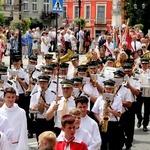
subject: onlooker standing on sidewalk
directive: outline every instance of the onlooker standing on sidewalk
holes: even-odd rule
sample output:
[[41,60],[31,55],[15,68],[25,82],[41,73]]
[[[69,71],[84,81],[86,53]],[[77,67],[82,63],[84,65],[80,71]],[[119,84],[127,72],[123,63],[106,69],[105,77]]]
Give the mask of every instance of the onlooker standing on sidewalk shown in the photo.
[[83,49],[84,37],[84,33],[83,28],[82,26],[79,32],[79,54],[81,54]]
[[28,57],[32,55],[32,51],[33,41],[33,37],[34,39],[31,29],[29,29],[27,34],[28,46]]
[[34,37],[33,42],[32,49],[33,55],[36,55],[38,52],[38,36],[37,36],[34,28],[32,29],[33,37]]
[[3,53],[5,49],[5,44],[3,39],[2,38],[2,34],[0,34],[0,64],[2,64],[2,59]]
[[23,34],[21,38],[22,48],[22,57],[24,54],[24,58],[27,58],[27,49],[28,51],[27,47],[28,49],[28,44],[27,39],[24,34]]

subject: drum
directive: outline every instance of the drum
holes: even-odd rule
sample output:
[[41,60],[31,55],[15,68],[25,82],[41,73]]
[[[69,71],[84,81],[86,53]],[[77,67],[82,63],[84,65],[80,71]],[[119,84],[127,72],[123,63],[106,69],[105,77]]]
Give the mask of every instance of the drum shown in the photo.
[[150,86],[143,86],[142,89],[142,97],[150,97]]

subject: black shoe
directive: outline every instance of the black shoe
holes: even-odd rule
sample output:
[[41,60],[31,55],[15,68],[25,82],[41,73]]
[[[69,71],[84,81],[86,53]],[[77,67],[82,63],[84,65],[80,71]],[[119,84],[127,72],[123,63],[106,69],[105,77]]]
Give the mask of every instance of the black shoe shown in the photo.
[[149,131],[148,130],[148,129],[145,125],[143,128],[144,133],[145,132]]
[[137,128],[140,128],[141,126],[142,121],[138,121],[137,126]]
[[28,138],[30,138],[28,139],[33,138],[33,134],[32,133],[28,133]]
[[127,146],[125,150],[131,150],[130,146],[129,149]]

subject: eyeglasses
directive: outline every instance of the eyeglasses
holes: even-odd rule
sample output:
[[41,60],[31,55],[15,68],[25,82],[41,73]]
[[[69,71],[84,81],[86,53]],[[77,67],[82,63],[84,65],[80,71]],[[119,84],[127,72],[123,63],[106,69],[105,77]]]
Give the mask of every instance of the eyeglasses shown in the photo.
[[116,53],[120,53],[118,52],[113,52]]

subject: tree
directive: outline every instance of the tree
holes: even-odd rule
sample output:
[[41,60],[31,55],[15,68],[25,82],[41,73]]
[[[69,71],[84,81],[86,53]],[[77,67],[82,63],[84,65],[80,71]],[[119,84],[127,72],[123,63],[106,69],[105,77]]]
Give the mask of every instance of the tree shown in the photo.
[[5,23],[5,18],[4,14],[0,13],[0,26],[3,26]]
[[41,30],[43,28],[43,24],[42,21],[41,21],[36,18],[32,19],[34,18],[30,18],[31,22],[30,28],[32,29],[33,28],[39,27]]
[[[5,17],[3,13],[0,13],[0,26],[3,26],[5,23]],[[0,10],[2,10],[2,0],[0,0]]]
[[83,18],[75,18],[74,21],[75,25],[77,26],[81,25],[79,26],[85,28],[86,26],[86,20]]
[[[150,4],[149,0],[140,1],[134,0],[122,0],[123,5],[123,9],[125,13],[124,18],[126,19],[130,18],[130,20],[129,25],[134,26],[136,24],[143,24],[144,28],[143,29],[143,31],[146,35],[148,31],[149,28],[150,30],[150,25],[149,27],[150,21],[150,17],[149,19],[150,13],[149,8],[150,10]],[[135,11],[134,6],[135,2],[137,4],[137,8]],[[145,3],[145,9],[142,9],[142,4]]]
[[20,30],[24,33],[27,31],[30,26],[31,22],[29,18],[23,18],[25,19],[17,20],[12,20],[10,24],[10,28],[15,31],[16,30]]

